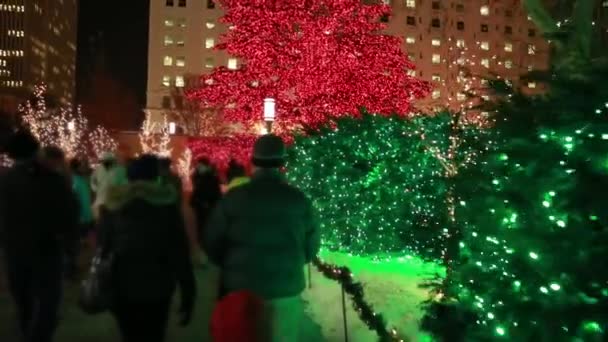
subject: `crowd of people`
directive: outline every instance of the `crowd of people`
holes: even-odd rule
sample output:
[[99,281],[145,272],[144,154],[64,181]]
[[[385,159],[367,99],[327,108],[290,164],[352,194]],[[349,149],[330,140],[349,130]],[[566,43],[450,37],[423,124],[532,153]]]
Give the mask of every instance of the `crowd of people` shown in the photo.
[[[301,293],[305,287],[304,266],[318,254],[320,238],[311,202],[302,192],[287,183],[280,170],[285,164],[285,146],[278,136],[266,135],[259,138],[252,152],[252,172],[249,178],[246,166],[231,161],[224,183],[218,171],[206,158],[198,160],[192,174],[193,190],[190,195],[183,192],[181,178],[171,171],[171,160],[151,155],[143,155],[122,164],[112,153],[105,154],[93,172],[83,160],[67,160],[62,150],[55,147],[42,147],[30,133],[19,130],[10,140],[7,150],[15,165],[0,172],[0,243],[9,290],[15,304],[22,342],[52,342],[57,325],[64,280],[77,280],[86,275],[86,269],[80,269],[78,260],[83,257],[83,250],[104,251],[106,256],[111,255],[111,304],[108,309],[115,318],[124,342],[164,341],[174,294],[180,289],[179,316],[181,325],[210,323],[193,317],[196,295],[195,264],[200,262],[201,254],[220,269],[219,293],[210,326],[213,341],[298,341],[300,320],[303,314]],[[188,216],[196,217],[195,223],[190,228]]]

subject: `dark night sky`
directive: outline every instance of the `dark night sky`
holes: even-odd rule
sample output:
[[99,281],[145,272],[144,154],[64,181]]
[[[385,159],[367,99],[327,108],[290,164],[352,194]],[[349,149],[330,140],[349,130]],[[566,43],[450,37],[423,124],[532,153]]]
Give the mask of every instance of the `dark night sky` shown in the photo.
[[[80,4],[78,42],[78,76],[81,88],[85,84],[80,81],[87,78],[89,72],[99,59],[102,50],[104,55],[105,65],[109,74],[130,89],[137,97],[138,102],[143,106],[145,102],[145,91],[147,72],[148,22],[148,12],[149,0],[104,1],[82,0]],[[103,37],[103,49],[95,48],[90,39],[100,33]]]

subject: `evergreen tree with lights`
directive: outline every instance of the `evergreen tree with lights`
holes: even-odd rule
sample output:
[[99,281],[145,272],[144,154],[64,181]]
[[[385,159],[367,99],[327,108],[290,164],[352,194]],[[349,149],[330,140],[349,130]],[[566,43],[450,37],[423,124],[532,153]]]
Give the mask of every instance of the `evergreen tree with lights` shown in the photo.
[[276,98],[278,114],[273,128],[278,132],[289,132],[299,128],[316,128],[339,117],[358,116],[361,107],[378,114],[391,115],[395,113],[405,116],[409,114],[411,101],[428,93],[430,85],[408,75],[407,70],[415,68],[402,50],[400,38],[381,33],[385,26],[380,19],[392,10],[380,1],[340,0],[329,1],[321,0],[300,1],[284,0],[219,0],[226,13],[222,20],[230,28],[216,47],[239,59],[241,65],[236,71],[222,66],[209,75],[202,76],[203,87],[189,94],[190,98],[197,99],[207,108],[223,108],[225,120],[241,123],[248,128],[260,122],[263,98],[269,97]]
[[[497,87],[502,97],[494,109],[496,149],[483,157],[477,165],[459,174],[455,192],[459,195],[456,219],[464,235],[460,243],[461,254],[450,277],[436,289],[445,297],[443,301],[431,304],[423,327],[432,332],[442,341],[606,341],[608,324],[608,273],[603,271],[608,255],[608,171],[608,88],[604,85],[608,72],[608,65],[587,59],[588,63],[571,72],[574,65],[559,63],[544,78],[549,90],[546,94],[531,97],[505,87]],[[557,55],[561,62],[568,60],[562,55]]]
[[477,129],[463,129],[459,134],[459,139],[469,141],[467,150],[453,148],[454,117],[446,113],[435,116],[404,120],[397,116],[386,117],[363,112],[360,118],[342,118],[336,121],[337,128],[327,127],[312,135],[296,138],[290,152],[290,158],[287,167],[289,180],[312,197],[319,213],[325,247],[331,250],[369,256],[386,257],[390,254],[397,255],[416,254],[431,260],[443,257],[445,246],[444,232],[448,229],[448,181],[445,174],[453,172],[453,166],[473,162],[477,146],[484,140]]

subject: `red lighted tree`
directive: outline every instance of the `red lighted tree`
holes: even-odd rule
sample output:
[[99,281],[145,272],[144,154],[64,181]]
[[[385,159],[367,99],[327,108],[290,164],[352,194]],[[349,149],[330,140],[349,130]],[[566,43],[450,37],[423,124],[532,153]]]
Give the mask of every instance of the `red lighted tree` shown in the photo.
[[412,100],[426,95],[431,87],[426,83],[407,75],[407,70],[415,68],[401,49],[401,38],[381,33],[385,26],[380,19],[390,13],[390,7],[378,1],[366,4],[360,0],[310,0],[304,1],[282,0],[218,0],[225,11],[222,21],[230,28],[216,47],[239,59],[241,65],[236,71],[222,66],[209,75],[202,76],[202,87],[190,94],[191,98],[200,100],[205,107],[224,108],[224,119],[251,125],[261,121],[263,98],[274,97],[277,103],[277,120],[274,126],[281,130],[303,127],[313,128],[339,117],[360,115],[360,108],[364,107],[370,112],[387,115],[395,113],[405,116],[409,115]]

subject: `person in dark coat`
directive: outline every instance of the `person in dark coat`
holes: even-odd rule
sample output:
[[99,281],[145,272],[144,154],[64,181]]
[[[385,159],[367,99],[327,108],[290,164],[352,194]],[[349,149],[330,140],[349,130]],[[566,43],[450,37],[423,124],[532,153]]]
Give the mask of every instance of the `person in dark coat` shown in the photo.
[[222,196],[221,183],[216,170],[206,159],[199,160],[195,169],[192,181],[193,187],[193,191],[190,203],[196,217],[197,225],[197,233],[201,247],[202,245],[201,238],[207,222],[212,211]]
[[319,230],[314,218],[312,203],[300,190],[288,184],[279,170],[285,163],[285,148],[282,140],[274,135],[265,135],[258,139],[254,146],[252,162],[256,169],[250,182],[229,191],[217,206],[204,232],[203,239],[203,247],[211,261],[220,268],[220,277],[221,291],[223,295],[245,290],[250,291],[264,300],[266,315],[269,319],[271,337],[266,341],[298,341],[299,325],[303,312],[303,304],[300,296],[305,286],[305,264],[311,262],[318,252],[320,244]]
[[195,284],[191,259],[182,216],[179,208],[178,193],[172,185],[159,183],[158,159],[154,156],[144,155],[130,165],[127,172],[129,184],[111,187],[101,212],[100,231],[100,244],[113,254],[112,285],[114,302],[112,311],[117,321],[124,342],[164,342],[172,297],[178,285],[181,293],[180,313],[182,326],[190,322],[194,306]]
[[69,240],[75,236],[78,220],[77,204],[70,188],[64,177],[42,164],[37,157],[39,145],[35,138],[27,132],[18,132],[13,137],[9,145],[9,155],[16,162],[14,166],[0,176],[0,240],[3,250],[10,293],[15,303],[22,341],[31,342],[52,342],[58,319],[58,312],[62,290],[63,259],[67,244],[72,244]]
[[159,161],[160,174],[161,182],[173,185],[180,196],[180,201],[183,190],[183,186],[181,178],[173,172],[171,168],[172,162],[170,158],[160,158]]

